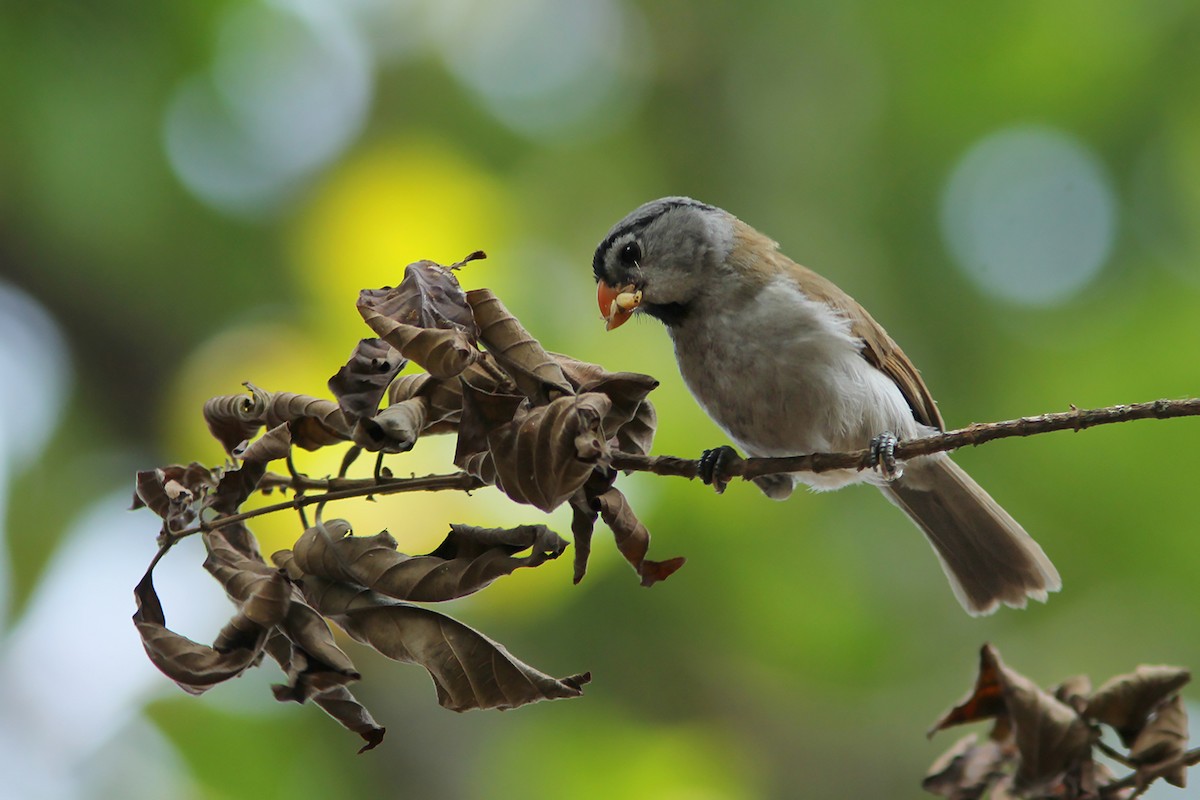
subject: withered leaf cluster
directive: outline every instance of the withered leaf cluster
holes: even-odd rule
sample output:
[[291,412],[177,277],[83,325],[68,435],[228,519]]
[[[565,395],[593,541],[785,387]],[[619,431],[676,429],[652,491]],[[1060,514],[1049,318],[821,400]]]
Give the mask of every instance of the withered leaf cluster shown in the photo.
[[[279,701],[313,702],[365,740],[364,751],[380,743],[385,731],[349,690],[360,675],[332,632],[335,628],[391,659],[422,666],[431,674],[441,705],[454,710],[511,708],[540,700],[579,696],[588,673],[556,678],[536,670],[484,635],[424,605],[471,595],[521,567],[536,567],[563,554],[568,543],[543,525],[488,529],[452,524],[444,542],[429,555],[407,556],[389,532],[357,537],[346,520],[323,521],[319,505],[315,525],[301,511],[302,531],[292,547],[264,558],[246,520],[261,512],[243,512],[242,505],[257,493],[294,488],[296,510],[324,497],[301,496],[315,487],[332,489],[352,483],[343,473],[364,450],[382,457],[407,452],[423,435],[456,434],[455,463],[471,486],[493,485],[513,500],[548,512],[568,502],[573,514],[576,583],[585,575],[595,522],[601,518],[613,532],[619,549],[646,586],[670,576],[684,559],[648,560],[649,534],[615,484],[619,473],[609,465],[611,452],[649,453],[657,420],[648,396],[658,382],[645,374],[609,372],[599,366],[546,351],[489,290],[463,291],[451,269],[425,260],[408,266],[399,287],[362,291],[357,308],[377,337],[360,340],[347,362],[328,380],[332,399],[268,391],[247,383],[249,393],[214,397],[203,405],[204,420],[230,459],[220,466],[173,465],[137,473],[134,507],[147,506],[162,519],[158,553],[135,590],[137,627],[152,663],[189,693],[199,693],[261,664],[265,655],[278,664],[287,680],[273,688]],[[203,567],[221,584],[236,610],[210,644],[198,643],[171,631],[153,583],[154,567],[180,537],[200,533],[208,555]],[[318,482],[296,472],[290,456],[294,447],[312,450],[335,445],[346,448],[341,475]],[[355,479],[377,496],[406,489],[379,461],[373,479]],[[267,473],[268,462],[287,458],[288,475]],[[422,371],[404,371],[410,361]]]
[[[1134,672],[1114,677],[1093,692],[1087,676],[1072,677],[1051,690],[1043,690],[1026,677],[1004,664],[995,648],[984,645],[974,690],[936,722],[929,735],[951,726],[992,719],[992,729],[982,741],[974,732],[959,740],[933,764],[922,785],[928,792],[957,800],[1020,798],[1055,798],[1063,800],[1090,798],[1124,798],[1138,795],[1158,777],[1183,788],[1189,759],[1186,711],[1178,691],[1191,679],[1188,670],[1165,666],[1139,666]],[[1120,779],[1096,756],[1100,753],[1128,766],[1133,772]],[[1125,753],[1101,741],[1105,725],[1116,733]]]

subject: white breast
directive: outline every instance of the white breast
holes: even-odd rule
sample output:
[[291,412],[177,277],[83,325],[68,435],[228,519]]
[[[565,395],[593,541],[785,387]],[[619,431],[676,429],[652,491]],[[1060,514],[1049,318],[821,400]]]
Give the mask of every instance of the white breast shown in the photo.
[[[861,355],[861,341],[851,335],[849,322],[827,304],[807,298],[789,278],[781,277],[766,285],[751,301],[694,314],[671,332],[684,381],[703,408],[748,455],[779,456],[866,448],[872,437],[886,430],[906,439],[923,433],[896,384]],[[799,474],[798,479],[817,488],[833,488],[872,477],[871,473],[850,471],[845,473]]]

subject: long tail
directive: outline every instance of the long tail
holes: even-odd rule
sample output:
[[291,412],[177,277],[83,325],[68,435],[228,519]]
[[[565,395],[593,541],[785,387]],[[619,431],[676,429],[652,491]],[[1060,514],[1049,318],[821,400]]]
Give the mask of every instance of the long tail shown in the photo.
[[1000,603],[1022,609],[1030,597],[1045,602],[1047,593],[1061,589],[1061,577],[1041,548],[1018,523],[955,463],[943,455],[908,463],[903,478],[881,487],[888,499],[904,511],[923,530],[937,554],[957,598],[969,614],[977,616],[992,613]]

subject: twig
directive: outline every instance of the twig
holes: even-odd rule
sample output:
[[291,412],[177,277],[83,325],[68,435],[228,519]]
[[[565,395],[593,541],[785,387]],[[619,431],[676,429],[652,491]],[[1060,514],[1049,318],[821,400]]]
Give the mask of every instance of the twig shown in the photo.
[[[1065,430],[1079,431],[1094,426],[1143,419],[1164,419],[1200,415],[1200,397],[1177,400],[1163,400],[1086,410],[1080,409],[991,423],[977,423],[961,429],[899,443],[894,455],[899,460],[972,446],[999,439]],[[868,465],[869,451],[865,450],[840,453],[820,453],[774,458],[750,458],[734,461],[724,470],[729,477],[740,476],[745,480],[769,474],[789,472],[820,472],[837,469],[863,469]],[[611,465],[621,470],[650,472],[655,474],[695,479],[699,461],[670,456],[645,456],[617,452]]]
[[[958,430],[900,443],[894,453],[901,460],[1015,436],[1026,436],[1060,430],[1080,430],[1098,425],[1142,419],[1163,419],[1200,414],[1200,397],[1181,400],[1164,400],[1090,410],[1075,410],[999,422],[977,424]],[[482,480],[463,472],[417,478],[338,478],[317,479],[298,473],[287,475],[268,473],[260,481],[258,489],[288,488],[298,493],[292,500],[214,519],[172,534],[175,539],[206,530],[284,510],[300,510],[309,505],[356,497],[394,494],[413,491],[474,490],[486,485]],[[779,472],[824,471],[834,469],[863,469],[867,463],[868,450],[844,453],[819,453],[787,457],[740,459],[726,466],[728,474],[746,479]],[[647,456],[619,452],[612,454],[612,466],[619,469],[695,479],[699,461],[672,456]]]
[[465,472],[444,475],[430,475],[417,478],[376,480],[372,479],[339,479],[315,480],[301,475],[294,479],[274,474],[265,476],[260,486],[269,478],[272,487],[288,486],[292,488],[337,487],[320,494],[298,494],[292,500],[262,507],[248,511],[221,517],[172,533],[173,540],[205,530],[210,530],[263,515],[291,509],[300,509],[308,505],[375,494],[385,495],[416,491],[444,491],[449,490],[470,491],[486,485],[483,481]]
[[1135,788],[1135,793],[1129,797],[1134,798],[1141,796],[1155,780],[1167,774],[1180,766],[1190,767],[1200,763],[1200,748],[1195,748],[1143,772],[1135,772],[1102,787],[1100,796],[1104,798],[1115,797],[1123,790],[1129,788]]
[[1104,755],[1126,767],[1133,768],[1137,766],[1124,754],[1107,744],[1102,740],[1096,740],[1095,745]]

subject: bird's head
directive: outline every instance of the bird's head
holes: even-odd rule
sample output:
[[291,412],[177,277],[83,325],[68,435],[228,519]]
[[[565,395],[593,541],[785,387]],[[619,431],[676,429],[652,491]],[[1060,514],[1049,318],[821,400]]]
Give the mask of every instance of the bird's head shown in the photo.
[[721,281],[733,246],[735,218],[721,209],[684,197],[666,197],[644,204],[613,226],[594,252],[593,269],[598,286],[597,299],[609,330],[618,327],[638,311],[654,316],[670,326],[680,324],[694,307],[695,303]]

